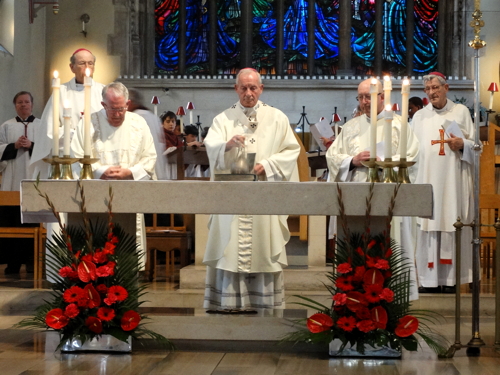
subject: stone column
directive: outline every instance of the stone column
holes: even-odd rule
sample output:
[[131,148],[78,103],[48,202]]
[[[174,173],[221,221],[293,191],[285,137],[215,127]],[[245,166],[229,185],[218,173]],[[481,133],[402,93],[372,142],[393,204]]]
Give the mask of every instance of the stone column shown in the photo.
[[217,0],[208,0],[208,4],[209,22],[208,45],[209,51],[209,75],[217,75],[217,49],[216,51],[217,43]]
[[276,0],[276,18],[277,22],[276,47],[276,76],[283,76],[284,72],[284,0]]
[[240,68],[252,67],[252,52],[253,48],[252,41],[252,30],[253,32],[252,16],[253,0],[241,0],[241,26],[240,49]]
[[178,48],[179,54],[178,67],[178,71],[181,75],[185,74],[186,70],[186,29],[187,31],[186,24],[186,8],[187,0],[179,0],[179,31]]
[[307,67],[308,65],[307,72],[308,76],[312,77],[315,73],[315,58],[314,60],[315,52],[315,36],[314,34],[316,22],[315,4],[315,0],[309,0],[308,3],[307,29],[308,37],[308,48]]
[[413,71],[414,63],[413,65],[414,47],[414,0],[407,0],[406,3],[407,8],[406,11],[406,60],[407,76],[410,77],[413,75]]
[[353,74],[351,63],[351,56],[352,52],[351,43],[351,19],[352,21],[351,0],[340,0],[339,5],[339,66],[337,71],[337,75],[344,76]]
[[374,67],[374,71],[375,75],[381,77],[382,75],[382,65],[383,43],[383,25],[382,23],[384,6],[385,0],[375,0],[375,46]]

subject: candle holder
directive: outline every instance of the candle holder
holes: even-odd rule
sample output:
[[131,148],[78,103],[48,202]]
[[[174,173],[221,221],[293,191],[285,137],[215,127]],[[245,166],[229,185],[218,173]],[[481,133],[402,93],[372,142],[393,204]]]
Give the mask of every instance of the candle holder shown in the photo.
[[48,177],[48,179],[55,180],[59,180],[60,178],[60,158],[57,156],[53,156],[50,158],[43,158],[42,160],[47,163],[51,165]]
[[399,165],[399,162],[391,160],[393,159],[391,158],[387,158],[383,161],[378,161],[375,163],[379,166],[383,168],[383,172],[382,181],[384,183],[393,183],[397,182],[397,178],[396,173],[395,173],[393,168]]
[[486,113],[485,126],[488,127],[489,123],[489,118],[491,114],[497,112],[495,111],[494,111],[490,109],[485,111]]
[[60,175],[59,179],[64,180],[71,180],[75,179],[73,176],[72,166],[71,165],[76,162],[80,160],[79,158],[72,158],[68,155],[65,155],[61,158],[59,158],[59,164],[61,165],[60,170]]
[[82,180],[86,180],[93,179],[93,173],[91,165],[100,160],[97,158],[92,158],[88,155],[84,155],[84,157],[77,160],[82,164],[82,167],[80,175],[80,179]]
[[398,165],[399,169],[398,168],[397,181],[400,183],[405,184],[409,184],[411,183],[409,177],[408,171],[408,167],[414,166],[413,165],[417,162],[413,161],[409,161],[408,162],[406,158],[401,158]]
[[380,180],[378,174],[378,167],[377,162],[375,158],[371,158],[367,161],[362,161],[361,164],[369,169],[368,172],[367,178],[367,182],[380,182]]

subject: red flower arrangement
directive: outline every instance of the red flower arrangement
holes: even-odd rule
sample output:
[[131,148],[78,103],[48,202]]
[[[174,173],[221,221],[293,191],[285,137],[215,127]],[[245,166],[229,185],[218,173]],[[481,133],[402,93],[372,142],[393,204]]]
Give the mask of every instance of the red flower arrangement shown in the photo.
[[[137,279],[139,260],[142,255],[137,249],[135,239],[113,224],[111,212],[112,192],[108,204],[109,220],[107,224],[101,223],[94,225],[87,220],[84,204],[80,204],[84,219],[84,228],[67,228],[60,222],[62,230],[60,236],[54,236],[48,243],[49,253],[47,263],[47,273],[56,281],[52,288],[54,300],[40,307],[34,317],[20,321],[18,327],[30,327],[51,328],[61,333],[61,339],[59,347],[76,338],[80,340],[82,344],[103,334],[109,334],[122,341],[127,341],[130,336],[137,338],[147,336],[159,341],[167,346],[173,347],[166,338],[143,327],[142,322],[145,317],[138,312],[140,296],[144,287],[140,286]],[[47,196],[43,194],[57,218],[59,216]],[[85,201],[81,185],[82,202]]]
[[[332,285],[325,285],[332,295],[332,306],[326,306],[314,300],[301,296],[295,296],[307,302],[299,304],[319,311],[306,320],[306,329],[302,329],[287,336],[286,340],[328,344],[335,339],[341,339],[340,353],[349,345],[364,354],[365,346],[380,347],[389,347],[398,351],[403,347],[414,352],[419,347],[415,334],[420,335],[439,355],[445,351],[443,338],[433,333],[426,324],[420,324],[417,314],[425,317],[424,321],[432,321],[436,316],[429,312],[414,312],[410,315],[409,291],[410,285],[410,266],[395,242],[386,234],[390,232],[390,223],[397,187],[389,210],[388,227],[382,234],[375,236],[370,235],[369,220],[370,199],[367,203],[367,221],[364,234],[350,233],[345,224],[346,219],[342,212],[341,192],[339,188],[339,204],[344,225],[345,240],[338,241],[332,272],[327,275]],[[373,183],[369,197],[373,195]]]

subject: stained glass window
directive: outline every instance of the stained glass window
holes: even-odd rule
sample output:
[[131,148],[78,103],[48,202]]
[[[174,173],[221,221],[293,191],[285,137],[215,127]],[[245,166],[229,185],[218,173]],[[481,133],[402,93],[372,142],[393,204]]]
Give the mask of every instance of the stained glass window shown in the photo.
[[[310,73],[307,66],[308,48],[307,22],[309,1],[305,0],[284,0],[283,30],[284,58],[284,74],[301,74]],[[314,74],[335,74],[338,65],[339,45],[339,0],[315,0],[314,7],[315,15]],[[252,17],[253,30],[252,39],[252,65],[262,73],[276,74],[277,42],[277,0],[253,0]],[[217,27],[217,73],[235,73],[240,66],[241,28],[241,0],[222,0],[216,1]],[[351,0],[352,21],[351,36],[352,64],[355,74],[372,74],[375,56],[375,0]],[[406,0],[389,0],[384,3],[383,24],[383,71],[404,76],[406,70]],[[179,0],[156,0],[156,66],[160,73],[176,73],[179,68]],[[207,73],[209,56],[208,40],[209,26],[209,9],[207,0],[186,0],[186,50],[186,73]],[[414,65],[414,71],[419,74],[434,70],[437,64],[437,44],[438,0],[415,0]]]

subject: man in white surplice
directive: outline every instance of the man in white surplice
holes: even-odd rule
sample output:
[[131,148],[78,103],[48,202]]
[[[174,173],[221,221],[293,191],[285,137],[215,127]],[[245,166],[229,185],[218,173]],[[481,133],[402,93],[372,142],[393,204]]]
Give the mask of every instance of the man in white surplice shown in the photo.
[[[419,281],[426,291],[433,292],[441,285],[444,292],[452,292],[455,284],[455,229],[453,225],[459,216],[464,223],[470,223],[473,217],[473,150],[475,131],[469,111],[465,106],[455,103],[447,99],[448,85],[443,74],[437,72],[433,72],[423,78],[426,92],[430,103],[414,115],[412,124],[415,134],[420,142],[420,151],[416,179],[416,183],[424,183],[433,184],[434,212],[431,219],[418,218],[416,255]],[[472,282],[472,231],[466,228],[462,231],[461,248],[462,259],[460,284]]]
[[[212,309],[243,308],[284,308],[284,294],[282,266],[287,264],[285,246],[290,237],[287,222],[287,216],[251,215],[212,215],[209,224],[209,234],[204,262],[207,266],[206,285],[204,307]],[[236,79],[235,89],[240,100],[230,108],[216,116],[204,142],[209,157],[212,180],[215,173],[229,173],[231,160],[233,160],[239,146],[244,144],[248,153],[255,153],[255,166],[253,171],[262,181],[298,181],[297,159],[300,149],[286,116],[280,111],[260,101],[259,98],[263,90],[260,75],[253,69],[247,68],[240,71]]]
[[[104,87],[102,95],[102,100],[103,109],[91,115],[91,157],[100,159],[92,167],[94,178],[106,180],[149,180],[155,178],[155,172],[156,152],[153,138],[149,127],[144,119],[140,115],[127,111],[129,102],[127,89],[121,82],[114,82]],[[84,155],[84,122],[80,120],[71,143],[71,149],[74,156],[81,159]],[[145,231],[142,219],[138,219],[138,227],[140,231],[137,237],[141,242],[138,248],[145,249]]]
[[[329,148],[326,155],[327,162],[329,169],[329,181],[336,182],[366,182],[368,169],[360,163],[367,160],[371,157],[369,152],[371,119],[370,120],[371,102],[370,90],[371,78],[359,83],[357,99],[361,110],[363,114],[350,120],[342,127],[342,131]],[[410,299],[417,299],[418,295],[413,247],[411,242],[405,243],[409,236],[400,235],[400,227],[405,222],[398,218],[394,218],[391,235],[402,247],[404,254],[408,259],[410,264],[410,277],[412,282],[410,289]],[[381,83],[377,81],[378,92],[376,105],[377,109],[377,140],[382,140],[385,121],[384,96]],[[392,124],[392,158],[395,162],[400,159],[400,146],[401,120],[400,116],[394,114]],[[418,156],[419,142],[412,131],[408,128],[407,137],[407,160],[412,161]]]
[[[94,72],[96,58],[88,49],[77,49],[70,58],[70,68],[75,76],[69,81],[60,85],[60,99],[59,130],[60,148],[62,148],[64,139],[63,114],[64,103],[66,100],[71,109],[71,128],[73,132],[82,117],[84,109],[84,84],[85,70],[89,69],[90,76],[92,77]],[[51,96],[48,101],[42,114],[40,130],[37,134],[30,165],[30,171],[33,178],[47,179],[49,171],[50,165],[41,160],[52,155],[53,110],[53,96]],[[103,85],[92,80],[91,93],[91,112],[95,112],[101,109],[102,93]]]

